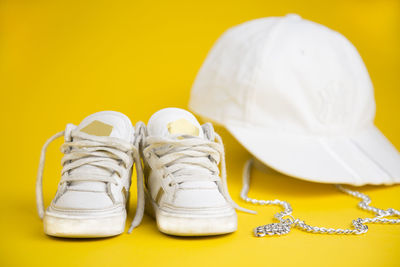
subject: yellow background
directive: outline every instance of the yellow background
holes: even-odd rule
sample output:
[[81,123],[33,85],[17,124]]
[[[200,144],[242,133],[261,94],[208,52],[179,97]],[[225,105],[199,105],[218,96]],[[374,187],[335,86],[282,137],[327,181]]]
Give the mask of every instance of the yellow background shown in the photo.
[[[273,214],[280,210],[276,207],[254,207],[259,212],[257,216],[239,213],[239,230],[232,234],[218,237],[196,238],[179,238],[161,234],[152,220],[146,216],[141,226],[130,235],[126,234],[113,238],[97,240],[73,240],[50,238],[43,233],[42,224],[36,213],[34,187],[40,149],[47,138],[64,128],[66,123],[78,123],[86,116],[99,110],[115,110],[127,114],[134,123],[139,120],[147,121],[151,114],[163,107],[173,106],[186,108],[191,85],[200,66],[215,40],[229,27],[254,18],[295,13],[339,31],[349,38],[359,50],[368,68],[376,90],[377,113],[376,124],[396,147],[400,148],[399,98],[400,92],[400,1],[266,1],[216,1],[49,1],[1,0],[0,5],[0,54],[1,126],[0,239],[0,266],[110,266],[114,265],[129,266],[238,266],[311,265],[318,266],[343,265],[398,266],[400,258],[400,225],[370,225],[370,232],[361,236],[326,236],[310,234],[295,230],[287,236],[274,238],[252,238],[252,227],[271,222]],[[337,192],[333,186],[304,182],[277,174],[255,171],[250,196],[266,199],[278,198],[288,200],[294,208],[294,215],[314,225],[338,227],[348,227],[352,219],[371,215],[356,208],[357,200]],[[223,129],[219,129],[226,143],[229,187],[233,198],[245,207],[252,207],[239,201],[242,165],[250,155]],[[45,202],[49,203],[55,192],[59,178],[61,153],[59,152],[60,140],[50,147],[46,164],[44,182]],[[385,187],[364,187],[360,190],[372,196],[375,206],[400,208],[400,186]],[[134,206],[136,187],[132,191]]]

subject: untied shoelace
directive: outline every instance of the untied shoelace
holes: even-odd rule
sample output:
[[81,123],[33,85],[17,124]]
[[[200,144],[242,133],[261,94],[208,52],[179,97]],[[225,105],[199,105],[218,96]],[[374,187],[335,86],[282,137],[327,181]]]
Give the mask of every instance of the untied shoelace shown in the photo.
[[[221,182],[221,192],[225,198],[235,209],[250,213],[256,212],[238,206],[232,199],[229,193],[227,185],[227,178],[224,147],[221,137],[214,131],[212,125],[208,123],[202,126],[205,134],[208,138],[206,139],[188,135],[174,135],[170,137],[143,137],[140,145],[143,152],[143,156],[152,168],[165,168],[166,176],[171,176],[171,185],[191,181],[204,181]],[[143,216],[144,204],[144,198],[138,198],[137,224],[132,224],[128,232],[129,234],[139,224]],[[144,195],[144,189],[143,180],[140,184],[138,180],[138,195]],[[218,165],[221,165],[221,179],[219,176],[219,170]],[[204,168],[204,172],[199,171]],[[214,140],[215,138],[216,142],[209,140]]]
[[[84,181],[93,181],[118,184],[119,180],[116,177],[121,177],[127,174],[132,167],[134,161],[136,165],[136,169],[138,185],[138,200],[144,199],[143,193],[139,190],[143,180],[143,173],[139,153],[137,149],[143,135],[143,130],[144,124],[140,121],[136,126],[134,145],[125,141],[117,138],[105,136],[97,136],[91,135],[75,130],[76,126],[68,123],[65,131],[59,132],[46,141],[41,151],[39,166],[36,183],[36,200],[39,217],[43,219],[44,213],[44,207],[42,185],[46,151],[48,146],[56,139],[63,136],[65,137],[65,142],[61,148],[61,152],[65,154],[62,160],[63,169],[62,170],[60,185],[71,182]],[[84,173],[77,173],[71,174],[71,171],[85,165],[90,165],[96,167],[100,167],[109,171],[111,175]],[[131,225],[140,223],[143,213],[143,209],[138,208]]]
[[[47,140],[42,148],[36,184],[36,199],[39,217],[43,219],[44,211],[42,185],[45,156],[47,148],[55,139],[64,136],[66,141],[60,149],[65,155],[62,161],[63,169],[60,184],[79,181],[98,181],[108,183],[115,183],[119,182],[111,175],[83,174],[69,175],[70,171],[87,164],[104,168],[121,176],[133,166],[132,157],[136,164],[137,182],[137,204],[136,213],[128,232],[129,233],[142,222],[145,203],[143,173],[143,168],[138,149],[143,150],[143,154],[151,155],[157,149],[160,156],[159,163],[167,168],[169,173],[175,173],[173,183],[178,183],[194,180],[194,174],[197,179],[216,182],[221,181],[221,190],[223,195],[234,208],[249,213],[256,213],[238,206],[232,199],[228,190],[224,147],[221,137],[215,133],[210,123],[203,125],[204,133],[209,136],[209,140],[202,139],[197,137],[181,135],[170,138],[158,137],[146,137],[146,127],[143,122],[137,122],[135,129],[135,140],[134,145],[120,139],[109,137],[89,135],[78,131],[72,131],[76,126],[69,124],[66,130],[58,133]],[[210,171],[211,175],[200,174],[194,169],[186,168],[191,165],[203,168]],[[219,178],[219,163],[221,167],[221,178]],[[79,141],[72,141],[77,137]],[[123,162],[123,167],[118,163]],[[215,139],[216,142],[210,141]]]

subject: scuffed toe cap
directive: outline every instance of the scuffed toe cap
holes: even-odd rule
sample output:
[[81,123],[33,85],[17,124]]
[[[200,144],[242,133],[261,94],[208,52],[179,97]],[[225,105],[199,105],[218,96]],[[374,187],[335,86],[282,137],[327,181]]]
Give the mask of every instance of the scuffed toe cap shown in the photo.
[[175,194],[173,201],[171,204],[176,207],[186,208],[190,209],[191,208],[197,209],[202,208],[215,208],[224,207],[228,205],[227,201],[219,191],[218,189],[179,189]]
[[113,206],[113,202],[110,198],[106,192],[93,192],[81,191],[69,190],[54,202],[52,204],[53,207],[59,209],[63,209],[86,210],[101,210],[110,208]]

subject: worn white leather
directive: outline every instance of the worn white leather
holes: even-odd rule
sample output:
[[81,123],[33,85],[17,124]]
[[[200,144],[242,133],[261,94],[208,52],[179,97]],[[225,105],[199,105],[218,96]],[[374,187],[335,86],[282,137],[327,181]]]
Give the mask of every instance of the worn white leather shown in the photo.
[[[89,181],[81,181],[69,183],[62,193],[58,193],[60,196],[51,202],[51,207],[59,209],[87,210],[98,209],[107,209],[124,202],[125,200],[121,191],[123,186],[128,193],[130,185],[131,172],[128,172],[125,176],[118,180],[120,181],[118,185],[103,183],[105,182]],[[110,137],[119,138],[133,144],[134,133],[134,129],[130,121],[125,115],[115,112],[107,111],[93,114],[84,119],[73,131],[78,131],[86,126],[96,120],[113,126]],[[84,165],[70,172],[73,173],[87,173],[103,175],[112,175],[106,169],[89,165]],[[106,186],[110,186],[111,197],[110,196]]]
[[[126,207],[128,203],[133,163],[136,165],[137,185],[137,195],[138,203],[135,216],[131,224],[131,230],[142,222],[144,208],[143,171],[139,153],[139,144],[145,128],[143,122],[138,122],[135,129],[128,118],[121,113],[110,111],[104,111],[93,114],[86,118],[77,126],[68,123],[65,130],[58,133],[47,140],[42,148],[36,184],[36,199],[39,217],[43,219],[44,232],[51,236],[84,238],[93,237],[104,237],[118,235],[124,231],[127,214]],[[61,162],[63,168],[61,172],[61,178],[57,192],[50,205],[45,212],[42,189],[43,175],[47,147],[56,139],[64,136],[65,142],[61,147],[61,152],[65,154]]]
[[[161,186],[165,192],[160,201],[160,205],[168,205],[180,208],[203,208],[223,206],[230,206],[219,190],[216,182],[197,180],[189,181],[182,183],[175,187],[168,187],[169,180],[162,178],[163,173],[162,169],[157,169],[151,168],[150,175],[148,181],[148,188],[154,200]],[[149,137],[152,136],[173,137],[169,133],[167,127],[169,123],[183,118],[188,120],[199,129],[199,138],[206,138],[200,125],[196,118],[191,113],[181,109],[169,108],[158,111],[149,120],[147,127]],[[210,171],[201,167],[191,166],[187,166],[197,172],[207,175]]]

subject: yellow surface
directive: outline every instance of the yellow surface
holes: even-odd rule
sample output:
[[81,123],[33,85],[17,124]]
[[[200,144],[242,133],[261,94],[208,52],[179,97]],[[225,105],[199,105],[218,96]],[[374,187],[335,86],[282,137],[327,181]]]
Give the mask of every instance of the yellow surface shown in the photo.
[[[131,234],[102,240],[71,240],[51,238],[43,234],[41,222],[36,213],[34,187],[40,149],[46,139],[55,133],[64,129],[66,123],[78,123],[86,116],[99,110],[116,110],[127,114],[134,123],[138,120],[147,120],[154,111],[167,106],[187,107],[190,86],[207,52],[220,34],[229,27],[251,19],[294,12],[339,31],[349,38],[359,50],[367,65],[376,89],[377,113],[376,123],[396,147],[400,148],[399,98],[400,94],[400,1],[251,1],[148,1],[2,1],[0,3],[0,29],[1,149],[0,218],[0,266],[268,266],[283,265],[328,266],[333,265],[398,266],[400,258],[400,226],[372,225],[368,234],[360,236],[325,236],[309,234],[295,230],[287,236],[276,238],[254,238],[251,231],[255,225],[271,222],[273,214],[280,209],[273,207],[257,207],[258,216],[239,213],[239,229],[236,233],[219,237],[195,238],[176,238],[159,233],[154,222],[146,216],[141,226]],[[300,181],[277,174],[255,171],[251,196],[267,199],[281,198],[291,202],[296,215],[312,224],[336,227],[347,227],[353,218],[370,216],[356,208],[357,201],[336,191],[333,186]],[[241,168],[249,155],[227,132],[221,131],[226,144],[229,184],[233,198],[246,207],[239,199]],[[55,192],[59,178],[61,153],[59,153],[60,140],[49,149],[44,178],[45,203],[49,203]],[[372,197],[376,206],[400,208],[400,186],[386,187],[364,187],[360,189]]]

